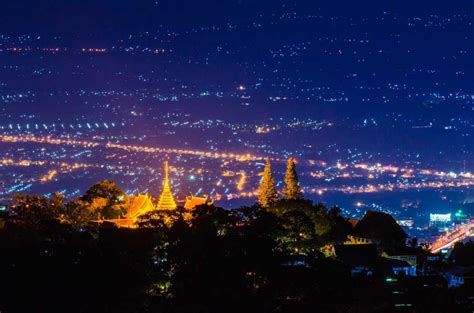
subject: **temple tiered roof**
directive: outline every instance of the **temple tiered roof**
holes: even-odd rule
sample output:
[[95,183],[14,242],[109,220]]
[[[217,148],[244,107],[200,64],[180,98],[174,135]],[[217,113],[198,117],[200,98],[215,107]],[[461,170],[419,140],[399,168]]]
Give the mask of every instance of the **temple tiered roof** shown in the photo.
[[143,215],[149,212],[154,210],[154,206],[150,196],[147,194],[143,195],[137,195],[133,197],[132,197],[130,206],[126,215],[125,218],[135,220],[138,216]]
[[165,161],[165,177],[163,186],[163,190],[160,196],[159,201],[157,207],[158,210],[172,210],[176,209],[177,206],[175,201],[171,192],[169,181],[169,170],[168,161]]
[[187,196],[186,199],[184,206],[185,209],[190,210],[194,209],[197,206],[205,204],[210,205],[213,203],[209,198],[207,195],[200,197],[192,195],[191,196]]

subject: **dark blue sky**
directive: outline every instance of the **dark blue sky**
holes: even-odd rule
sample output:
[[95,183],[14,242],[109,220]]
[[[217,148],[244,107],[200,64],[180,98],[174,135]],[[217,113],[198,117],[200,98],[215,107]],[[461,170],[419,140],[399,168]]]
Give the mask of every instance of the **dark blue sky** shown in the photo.
[[457,1],[454,7],[450,1],[402,1],[398,0],[382,1],[330,1],[294,0],[290,1],[276,0],[203,0],[199,1],[191,0],[142,0],[138,1],[126,0],[44,0],[40,1],[32,0],[11,0],[2,1],[0,8],[0,24],[2,31],[11,33],[22,32],[46,32],[66,34],[71,33],[82,36],[92,33],[97,34],[102,32],[121,33],[144,30],[151,30],[163,24],[169,27],[178,27],[207,24],[231,20],[236,21],[249,18],[259,14],[279,13],[285,11],[310,12],[315,13],[320,12],[341,15],[367,16],[377,12],[386,11],[391,14],[404,15],[414,15],[422,13],[436,14],[454,12],[462,13],[469,12],[473,13],[473,0],[463,0]]

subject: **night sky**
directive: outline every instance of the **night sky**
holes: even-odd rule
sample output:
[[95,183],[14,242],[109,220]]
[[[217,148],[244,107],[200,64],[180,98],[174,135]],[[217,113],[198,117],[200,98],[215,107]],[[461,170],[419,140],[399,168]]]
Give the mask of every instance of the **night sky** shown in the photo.
[[472,16],[472,1],[465,0],[457,1],[455,5],[442,1],[385,1],[381,2],[368,0],[355,3],[344,1],[333,1],[329,3],[324,1],[244,0],[229,0],[225,1],[211,0],[196,1],[186,0],[150,0],[136,1],[82,0],[61,1],[55,0],[35,1],[20,0],[16,1],[3,1],[0,14],[2,30],[9,33],[16,34],[23,32],[49,32],[59,34],[67,34],[71,32],[80,36],[97,35],[104,32],[109,33],[127,33],[131,31],[151,31],[160,25],[164,25],[180,28],[188,27],[192,25],[202,25],[232,21],[245,20],[263,14],[280,14],[291,11],[311,13],[335,14],[341,16],[368,17],[384,11],[399,16],[409,16],[415,14],[467,14]]

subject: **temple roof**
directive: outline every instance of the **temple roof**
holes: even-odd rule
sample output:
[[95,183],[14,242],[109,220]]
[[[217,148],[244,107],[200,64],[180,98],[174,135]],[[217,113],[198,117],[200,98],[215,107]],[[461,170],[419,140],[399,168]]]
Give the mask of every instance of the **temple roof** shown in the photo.
[[408,237],[404,230],[402,229],[391,215],[382,212],[374,211],[367,211],[363,218],[356,224],[351,234],[358,237],[374,239],[391,238],[406,238]]
[[185,209],[190,210],[194,209],[197,206],[205,204],[212,204],[212,201],[210,201],[208,196],[206,195],[202,197],[199,197],[191,195],[192,196],[187,196],[186,199],[184,206]]
[[154,206],[152,202],[151,198],[149,195],[145,194],[146,195],[138,195],[131,198],[131,203],[125,218],[134,219],[141,215],[142,215],[150,211],[154,210]]
[[352,226],[353,227],[355,227],[360,220],[353,218],[349,218],[348,221]]

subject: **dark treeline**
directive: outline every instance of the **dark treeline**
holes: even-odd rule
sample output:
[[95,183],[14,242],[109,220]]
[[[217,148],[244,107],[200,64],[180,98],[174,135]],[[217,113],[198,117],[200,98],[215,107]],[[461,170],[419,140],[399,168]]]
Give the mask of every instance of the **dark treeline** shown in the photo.
[[[258,205],[229,211],[212,205],[202,205],[189,212],[181,208],[171,211],[152,211],[138,219],[136,228],[118,228],[112,223],[90,223],[90,219],[106,212],[121,216],[121,203],[127,200],[113,184],[103,183],[101,188],[93,187],[83,197],[66,203],[60,195],[50,197],[18,195],[11,210],[2,216],[3,227],[0,231],[0,311],[5,312],[338,312],[382,313],[401,312],[393,304],[393,295],[382,274],[369,277],[352,277],[348,268],[342,263],[321,253],[320,247],[345,241],[352,227],[337,208],[330,209],[303,199],[277,201],[270,207],[264,209]],[[406,281],[413,307],[403,308],[402,312],[462,312],[448,288],[421,288],[410,286],[411,281]]]

